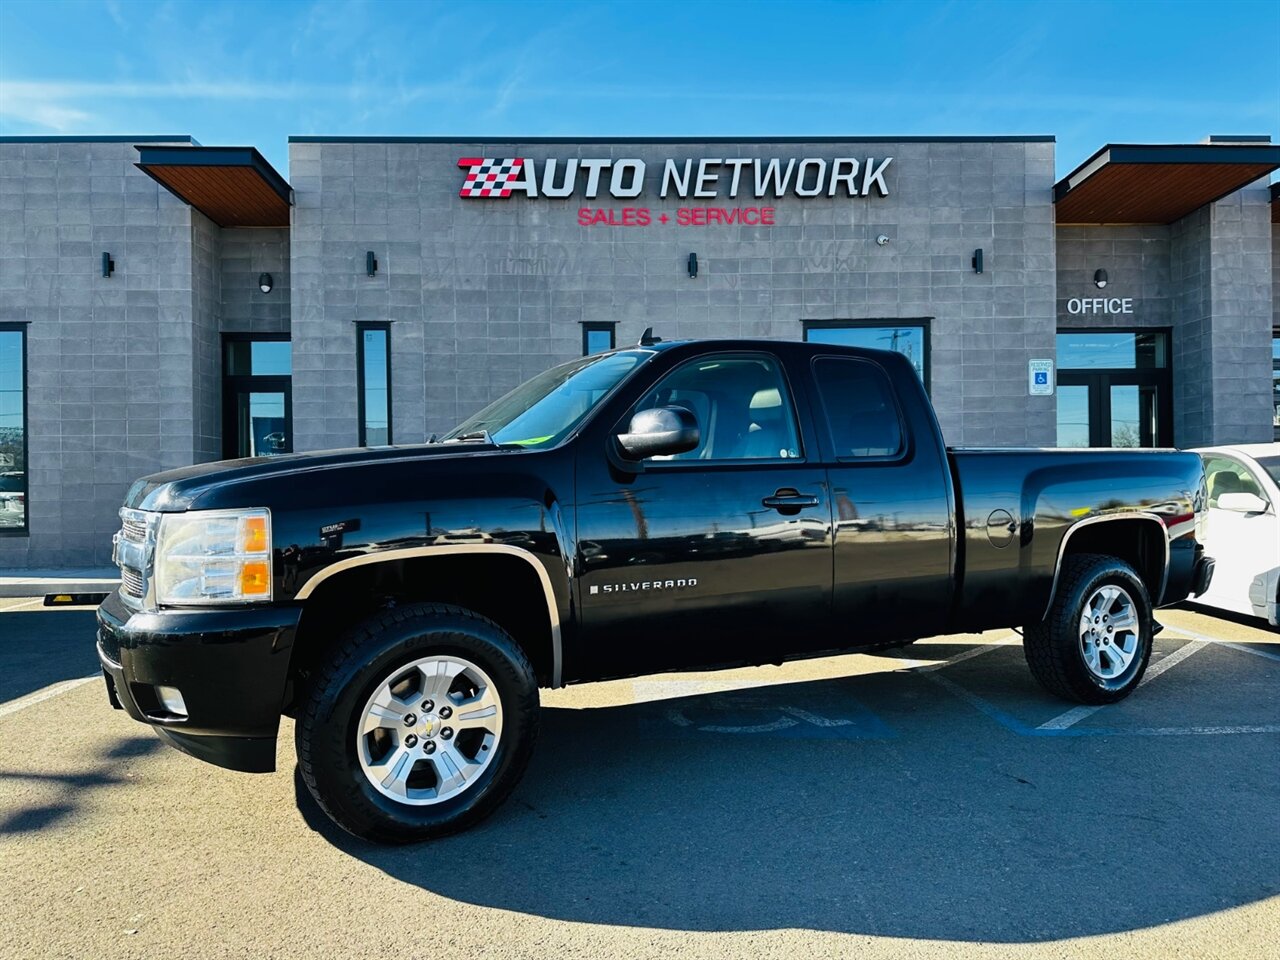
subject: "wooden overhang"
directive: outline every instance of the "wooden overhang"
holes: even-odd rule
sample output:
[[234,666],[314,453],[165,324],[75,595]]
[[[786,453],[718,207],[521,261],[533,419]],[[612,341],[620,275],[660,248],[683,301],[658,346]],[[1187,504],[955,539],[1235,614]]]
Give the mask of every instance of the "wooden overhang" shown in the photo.
[[1180,145],[1145,145],[1107,144],[1053,188],[1057,225],[1168,224],[1263,177],[1280,167],[1280,146],[1267,143],[1212,143]]
[[220,227],[277,227],[290,225],[291,188],[254,147],[154,146],[138,144],[140,159],[135,165],[180,199],[197,209]]

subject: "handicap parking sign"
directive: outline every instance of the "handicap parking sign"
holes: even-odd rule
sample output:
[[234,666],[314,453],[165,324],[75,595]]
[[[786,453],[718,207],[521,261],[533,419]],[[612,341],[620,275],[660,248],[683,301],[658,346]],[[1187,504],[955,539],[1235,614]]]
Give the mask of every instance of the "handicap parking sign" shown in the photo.
[[1053,361],[1046,359],[1034,359],[1029,361],[1029,375],[1028,388],[1030,396],[1052,396],[1054,391],[1053,382]]

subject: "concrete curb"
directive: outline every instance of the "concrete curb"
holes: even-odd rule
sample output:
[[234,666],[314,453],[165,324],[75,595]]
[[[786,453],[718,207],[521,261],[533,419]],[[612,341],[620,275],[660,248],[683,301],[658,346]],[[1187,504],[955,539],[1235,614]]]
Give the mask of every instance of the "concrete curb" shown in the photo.
[[114,591],[120,584],[118,573],[113,567],[100,569],[30,570],[0,571],[0,598],[42,597],[54,593],[108,593]]

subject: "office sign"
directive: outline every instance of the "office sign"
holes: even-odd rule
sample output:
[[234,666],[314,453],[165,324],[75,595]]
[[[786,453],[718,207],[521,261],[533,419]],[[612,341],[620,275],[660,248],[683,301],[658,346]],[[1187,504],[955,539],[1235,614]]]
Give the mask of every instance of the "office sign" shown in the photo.
[[1132,314],[1134,302],[1132,298],[1098,297],[1096,298],[1072,298],[1067,301],[1067,312],[1074,315]]

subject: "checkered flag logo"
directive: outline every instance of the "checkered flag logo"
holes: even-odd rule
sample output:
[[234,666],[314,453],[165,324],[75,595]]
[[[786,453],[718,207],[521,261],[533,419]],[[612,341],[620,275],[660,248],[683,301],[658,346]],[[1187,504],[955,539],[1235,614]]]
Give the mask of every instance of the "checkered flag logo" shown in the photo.
[[510,185],[518,179],[525,162],[523,158],[502,159],[484,158],[460,158],[457,165],[468,170],[459,195],[464,198],[485,197],[509,197],[511,193]]

